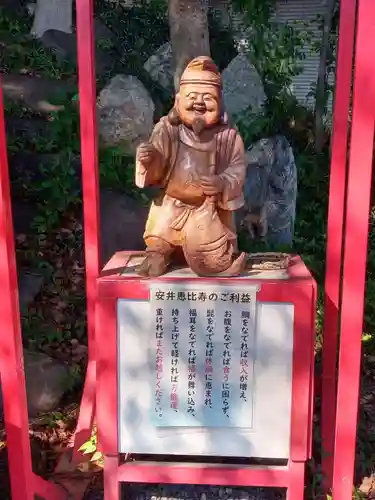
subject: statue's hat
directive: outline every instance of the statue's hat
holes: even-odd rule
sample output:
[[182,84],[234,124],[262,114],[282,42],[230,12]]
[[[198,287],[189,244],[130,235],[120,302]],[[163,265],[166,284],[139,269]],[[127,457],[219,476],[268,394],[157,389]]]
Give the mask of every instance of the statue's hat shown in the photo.
[[219,71],[216,65],[210,57],[206,56],[201,56],[196,58],[195,58],[188,64],[181,77],[180,85],[189,84],[204,84],[213,85],[217,86],[221,88],[221,76]]

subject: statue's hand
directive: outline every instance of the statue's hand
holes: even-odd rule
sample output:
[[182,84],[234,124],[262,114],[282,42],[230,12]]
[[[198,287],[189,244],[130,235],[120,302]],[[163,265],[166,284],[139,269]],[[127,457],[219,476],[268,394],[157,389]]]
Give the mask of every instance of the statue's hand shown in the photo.
[[211,176],[202,176],[200,179],[200,184],[203,191],[205,195],[210,196],[219,194],[223,192],[224,188],[224,183],[223,179],[219,176],[218,175],[215,175]]
[[136,159],[145,166],[147,166],[153,163],[157,158],[159,154],[158,150],[150,143],[142,143],[138,146],[136,154]]

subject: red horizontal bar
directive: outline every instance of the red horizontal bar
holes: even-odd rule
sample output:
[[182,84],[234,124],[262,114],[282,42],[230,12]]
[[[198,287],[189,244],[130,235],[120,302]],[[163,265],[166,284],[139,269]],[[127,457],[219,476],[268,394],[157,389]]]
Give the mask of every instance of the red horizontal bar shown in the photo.
[[173,465],[161,465],[154,463],[142,464],[129,463],[119,466],[117,475],[119,482],[153,483],[178,484],[216,485],[223,486],[288,487],[289,479],[289,470],[287,466],[271,467],[250,466],[246,467],[242,466],[207,466],[207,464],[193,464],[188,466],[183,464]]
[[48,481],[37,475],[33,473],[33,488],[35,495],[39,496],[45,500],[68,500],[68,492],[60,486]]

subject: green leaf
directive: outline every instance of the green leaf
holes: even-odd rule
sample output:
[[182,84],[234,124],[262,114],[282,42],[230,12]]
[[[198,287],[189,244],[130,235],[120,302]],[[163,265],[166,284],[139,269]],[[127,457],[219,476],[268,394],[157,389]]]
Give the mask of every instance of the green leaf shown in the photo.
[[103,454],[99,451],[96,451],[91,458],[90,461],[93,462],[101,460],[103,458]]

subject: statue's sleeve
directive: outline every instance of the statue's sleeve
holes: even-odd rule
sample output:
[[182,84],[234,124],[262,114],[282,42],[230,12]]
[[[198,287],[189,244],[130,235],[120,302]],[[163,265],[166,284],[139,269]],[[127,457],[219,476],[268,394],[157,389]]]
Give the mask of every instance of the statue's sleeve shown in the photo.
[[163,120],[160,120],[155,126],[149,141],[157,150],[160,154],[157,160],[147,167],[146,167],[137,160],[136,161],[136,170],[135,174],[136,178],[136,185],[141,188],[158,184],[162,184],[167,171],[171,155],[171,138],[167,126]]
[[239,134],[236,133],[232,143],[230,150],[228,166],[225,171],[220,174],[221,177],[224,181],[224,188],[219,205],[221,208],[232,211],[239,209],[244,205],[243,186],[245,180],[247,165],[243,142]]

